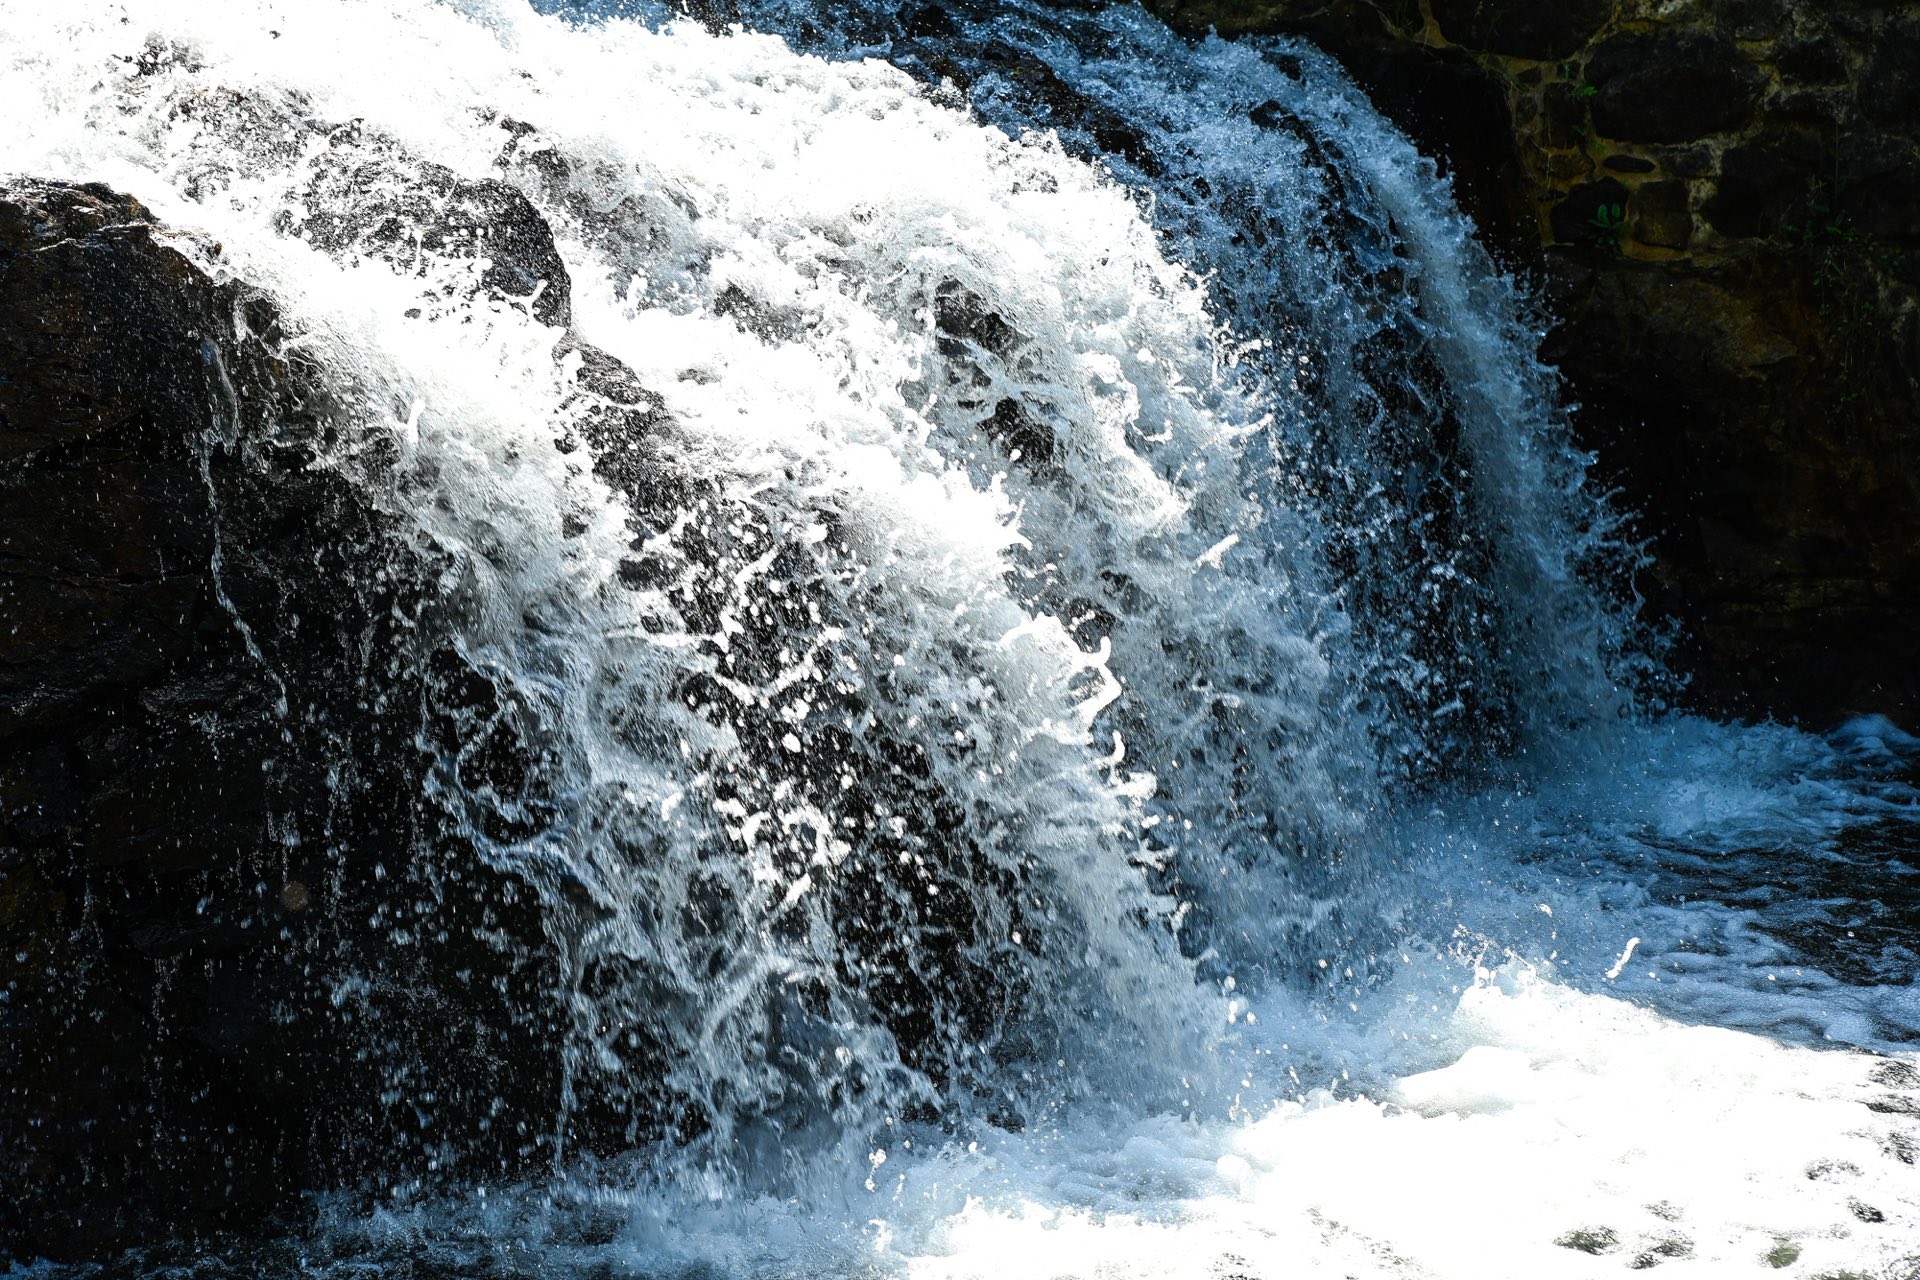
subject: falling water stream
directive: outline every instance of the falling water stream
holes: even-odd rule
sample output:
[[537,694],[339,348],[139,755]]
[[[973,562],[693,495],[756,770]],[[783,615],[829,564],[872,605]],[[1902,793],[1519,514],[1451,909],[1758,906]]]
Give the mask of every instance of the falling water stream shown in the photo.
[[[354,412],[323,459],[444,553],[443,591],[464,657],[492,678],[536,752],[515,782],[446,775],[480,856],[535,888],[565,968],[566,1089],[541,1172],[319,1200],[312,1234],[202,1266],[331,1275],[1540,1276],[1667,1266],[1701,1274],[1910,1276],[1920,1264],[1920,1002],[1914,980],[1920,743],[1873,719],[1826,737],[1672,713],[1658,620],[1641,616],[1632,581],[1644,553],[1585,476],[1530,300],[1494,267],[1436,171],[1317,50],[1291,41],[1185,42],[1140,10],[1005,3],[893,8],[755,0],[701,22],[661,6],[418,0],[138,0],[94,7],[0,0],[0,102],[7,172],[105,182],[148,203],[200,265],[269,292],[295,345]],[[501,285],[496,262],[369,213],[482,180],[514,189],[550,228],[565,272]],[[622,1119],[620,1149],[569,1147],[576,1108]]]

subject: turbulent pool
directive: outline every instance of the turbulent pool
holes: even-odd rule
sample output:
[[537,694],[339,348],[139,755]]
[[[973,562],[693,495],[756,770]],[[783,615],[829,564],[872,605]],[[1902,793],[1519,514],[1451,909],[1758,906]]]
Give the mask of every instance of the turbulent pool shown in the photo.
[[[1140,10],[1005,3],[908,8],[754,0],[704,23],[655,5],[144,0],[93,6],[0,2],[0,102],[8,172],[104,182],[140,196],[208,265],[269,291],[297,348],[359,411],[326,459],[443,551],[462,649],[512,700],[538,786],[462,781],[483,857],[536,890],[570,981],[557,992],[569,1079],[536,1170],[317,1196],[296,1238],[156,1250],[144,1266],[211,1275],[1544,1276],[1660,1266],[1704,1274],[1912,1276],[1920,1266],[1920,742],[1870,718],[1823,737],[1672,712],[1659,620],[1641,616],[1632,580],[1644,553],[1585,474],[1528,298],[1494,267],[1436,172],[1315,49],[1283,41],[1183,42]],[[567,296],[413,217],[512,188],[552,231]],[[625,1118],[625,1148],[570,1146],[576,1111]]]

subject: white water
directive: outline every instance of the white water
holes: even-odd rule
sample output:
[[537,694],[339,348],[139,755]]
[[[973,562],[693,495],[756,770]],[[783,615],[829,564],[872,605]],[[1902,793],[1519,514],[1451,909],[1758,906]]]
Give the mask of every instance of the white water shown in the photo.
[[[87,15],[0,0],[0,97],[11,171],[109,182],[222,247],[183,250],[270,291],[358,416],[334,458],[449,552],[465,647],[540,728],[555,819],[486,853],[542,888],[575,971],[575,1088],[632,1110],[633,1152],[537,1186],[472,1188],[332,1214],[311,1266],[488,1265],[514,1274],[1385,1275],[1580,1275],[1648,1259],[1702,1273],[1889,1274],[1920,1245],[1911,1076],[1920,1029],[1911,939],[1877,921],[1868,861],[1831,882],[1857,835],[1914,817],[1909,743],[1871,723],[1833,740],[1657,716],[1642,690],[1656,664],[1617,572],[1635,556],[1585,489],[1525,314],[1424,162],[1310,49],[1184,46],[1137,13],[1051,21],[1016,6],[982,21],[1136,129],[1162,173],[1074,158],[1074,139],[1023,129],[1018,70],[980,74],[971,107],[875,60],[876,38],[814,32],[809,55],[773,36],[540,17],[516,5],[140,3]],[[585,422],[562,336],[510,304],[461,301],[472,262],[427,262],[425,282],[289,234],[339,195],[301,193],[341,156],[402,182],[420,159],[519,186],[551,223],[572,279],[576,333],[629,364],[676,422],[659,448],[705,488],[662,512],[554,446]],[[474,792],[475,831],[526,799]],[[678,1147],[649,1140],[689,1110],[702,1118]],[[801,11],[769,4],[756,22],[796,26]],[[1256,126],[1264,102],[1298,130]]]

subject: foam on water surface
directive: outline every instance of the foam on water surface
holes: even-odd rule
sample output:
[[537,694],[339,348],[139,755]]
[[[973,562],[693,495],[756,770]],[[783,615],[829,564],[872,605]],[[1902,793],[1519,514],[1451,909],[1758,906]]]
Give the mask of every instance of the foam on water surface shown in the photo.
[[[556,1134],[552,1183],[400,1190],[376,1212],[342,1199],[313,1238],[267,1249],[271,1268],[329,1273],[1023,1276],[1590,1275],[1658,1264],[1703,1274],[1910,1275],[1920,1254],[1913,739],[1869,720],[1827,738],[1659,714],[1658,646],[1636,618],[1615,518],[1588,490],[1524,303],[1478,248],[1440,180],[1325,59],[1297,45],[1183,44],[1139,12],[969,11],[950,48],[970,88],[916,82],[926,60],[878,9],[746,6],[772,34],[715,35],[688,21],[571,23],[512,4],[145,2],[92,13],[15,0],[0,4],[0,110],[11,124],[7,169],[123,186],[183,231],[183,252],[268,290],[355,420],[329,465],[363,482],[444,554],[464,653],[508,688],[549,755],[543,796],[465,795],[483,854],[541,888],[573,965],[576,1087],[636,1116],[630,1153],[587,1163]],[[352,208],[323,181],[333,163],[404,185],[423,163],[515,186],[551,225],[572,281],[572,337],[470,287],[479,263],[431,260],[405,278],[374,254],[326,252],[300,226]],[[579,338],[621,359],[660,402],[675,471],[704,485],[671,511],[591,467],[620,445],[584,444]]]
[[[1250,1088],[1235,1119],[1155,1117],[1074,1123],[927,1150],[899,1138],[804,1198],[728,1201],[580,1186],[560,1209],[513,1200],[356,1220],[334,1244],[378,1258],[411,1247],[453,1271],[484,1263],[516,1275],[896,1275],[917,1277],[1597,1275],[1664,1265],[1698,1275],[1910,1275],[1920,1235],[1920,1194],[1911,1109],[1920,1080],[1910,1054],[1883,1058],[1781,1043],[1769,1037],[1676,1021],[1610,995],[1582,993],[1513,962],[1467,975],[1454,1004],[1440,991],[1415,1045],[1366,1053],[1374,1068],[1421,1059],[1446,1064],[1381,1081],[1377,1091],[1307,1086],[1295,1101]],[[1299,1062],[1272,1035],[1249,1039],[1245,1061]],[[1258,1026],[1285,1024],[1287,1011],[1269,1010]]]

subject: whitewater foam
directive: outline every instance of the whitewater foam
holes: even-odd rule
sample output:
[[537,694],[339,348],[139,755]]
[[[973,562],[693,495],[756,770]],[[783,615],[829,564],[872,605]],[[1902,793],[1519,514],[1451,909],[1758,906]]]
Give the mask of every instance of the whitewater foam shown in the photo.
[[[507,1274],[1522,1275],[1657,1263],[1728,1272],[1896,1272],[1918,1232],[1911,909],[1912,739],[1865,721],[1831,738],[1654,714],[1657,662],[1621,573],[1637,556],[1585,483],[1523,302],[1477,247],[1442,183],[1323,57],[1290,44],[1189,46],[1131,9],[1076,16],[1013,3],[963,23],[971,97],[856,55],[923,56],[788,4],[746,10],[771,28],[818,16],[813,57],[768,34],[715,35],[688,21],[569,23],[510,4],[151,2],[92,16],[18,0],[0,9],[0,110],[14,123],[8,167],[124,186],[181,229],[183,252],[267,290],[351,417],[325,459],[411,523],[433,553],[464,657],[493,678],[544,755],[539,795],[440,780],[482,854],[539,888],[569,973],[570,1093],[552,1128],[553,1180],[343,1198],[293,1251],[314,1272],[427,1265]],[[570,333],[481,288],[479,260],[320,248],[293,231],[327,207],[321,164],[509,181],[551,226],[572,283]],[[661,406],[637,480],[596,422],[583,341],[623,362]],[[1066,110],[1019,88],[1035,64],[1138,141],[1094,165]],[[567,1147],[567,1113],[598,1098],[633,1115],[626,1154],[597,1160]]]

